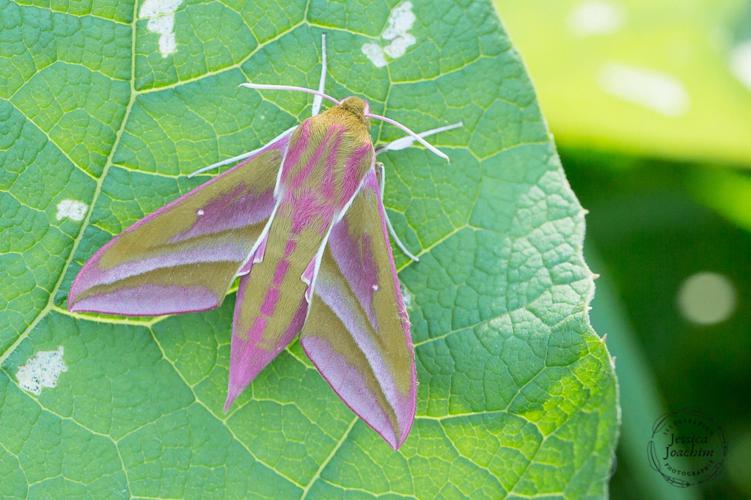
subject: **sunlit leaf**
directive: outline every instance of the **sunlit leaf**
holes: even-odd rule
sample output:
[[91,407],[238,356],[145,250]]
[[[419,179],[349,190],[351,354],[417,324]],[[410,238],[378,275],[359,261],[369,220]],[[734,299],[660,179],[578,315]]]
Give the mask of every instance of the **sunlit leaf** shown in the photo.
[[[617,429],[615,378],[605,346],[589,325],[586,308],[594,283],[582,257],[584,214],[568,185],[520,59],[502,29],[489,2],[352,2],[183,2],[176,9],[172,34],[167,1],[149,0],[138,6],[123,0],[65,4],[0,0],[4,81],[0,82],[0,366],[0,496],[65,498],[84,494],[94,497],[336,497],[344,495],[416,495],[422,498],[558,495],[605,496]],[[330,63],[327,91],[339,97],[354,93],[369,99],[372,109],[422,130],[463,120],[465,127],[435,137],[435,144],[452,157],[449,165],[420,148],[391,152],[384,159],[387,171],[386,204],[399,236],[422,260],[416,265],[397,255],[413,328],[419,377],[418,416],[409,438],[397,454],[342,404],[295,345],[262,373],[229,414],[223,414],[233,297],[215,312],[151,319],[72,315],[64,309],[68,288],[80,265],[115,233],[202,181],[183,175],[199,167],[258,147],[311,113],[309,97],[237,88],[244,81],[316,86],[320,69],[320,37],[327,31]],[[399,130],[374,125],[374,139],[397,139]]]

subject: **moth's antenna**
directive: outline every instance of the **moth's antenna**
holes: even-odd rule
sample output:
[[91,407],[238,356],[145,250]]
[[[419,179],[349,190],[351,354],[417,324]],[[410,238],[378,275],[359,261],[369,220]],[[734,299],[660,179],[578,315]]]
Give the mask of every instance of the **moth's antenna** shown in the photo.
[[269,90],[292,91],[301,92],[321,97],[330,101],[338,105],[342,103],[340,101],[320,91],[304,87],[284,85],[247,83],[244,83],[239,86],[259,90]]
[[[322,33],[321,38],[322,65],[318,89],[318,92],[323,93],[325,92],[325,84],[327,73],[327,62],[326,39],[326,33]],[[320,110],[322,102],[322,96],[316,94],[312,106],[312,116],[316,116]]]
[[[415,141],[413,137],[408,135],[377,147],[375,152],[378,154],[390,151],[402,150],[413,145]],[[443,132],[452,130],[463,127],[463,122],[460,121],[456,123],[431,129],[417,134],[421,137],[424,138]]]
[[399,122],[384,116],[368,113],[365,117],[377,119],[397,127],[401,129],[436,155],[448,161],[450,161],[448,156],[429,143],[418,134]]
[[247,158],[255,154],[259,151],[258,149],[220,161],[205,167],[201,168],[190,173],[187,177],[191,178],[208,171],[218,168],[222,166],[242,160]]

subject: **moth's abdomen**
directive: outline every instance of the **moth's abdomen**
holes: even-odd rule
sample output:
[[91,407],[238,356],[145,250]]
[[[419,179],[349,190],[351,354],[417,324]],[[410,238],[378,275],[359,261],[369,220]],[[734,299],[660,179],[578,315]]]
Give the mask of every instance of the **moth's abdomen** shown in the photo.
[[321,223],[312,223],[298,231],[290,231],[295,225],[295,217],[288,213],[288,208],[283,206],[271,226],[262,260],[253,265],[247,278],[247,283],[240,291],[240,297],[245,303],[244,311],[237,319],[238,333],[248,332],[247,338],[260,349],[271,351],[275,348],[277,339],[294,323],[293,319],[307,288],[301,277],[309,264],[315,257],[318,249],[324,240],[320,227]]

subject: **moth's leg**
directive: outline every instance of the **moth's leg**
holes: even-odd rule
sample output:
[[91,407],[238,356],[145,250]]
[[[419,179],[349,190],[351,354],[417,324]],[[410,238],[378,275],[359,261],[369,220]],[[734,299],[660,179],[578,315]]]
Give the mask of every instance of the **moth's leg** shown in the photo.
[[245,159],[255,154],[259,150],[257,149],[252,151],[235,156],[210,165],[199,169],[190,173],[187,178],[191,178],[202,173],[219,168],[220,167],[232,163]]
[[[325,91],[325,82],[327,74],[327,63],[326,40],[326,35],[324,32],[322,35],[321,49],[322,57],[322,64],[321,73],[319,81],[318,91],[323,94]],[[321,95],[315,95],[312,106],[312,116],[316,116],[320,111],[323,99]]]
[[[385,218],[387,227],[397,247],[410,259],[415,262],[419,262],[419,258],[410,252],[397,236],[395,231],[387,214],[384,209]],[[376,172],[380,187],[380,193],[381,201],[383,202],[385,187],[385,170],[384,165],[380,162],[376,162]]]
[[270,144],[275,142],[283,137],[293,131],[295,127],[292,127],[273,139],[268,143],[261,147],[246,153],[241,154],[234,157],[229,158],[199,169],[189,174],[187,178],[191,178],[202,173],[218,168],[222,166],[240,161],[250,157],[261,151]]
[[[416,139],[411,136],[406,136],[401,138],[379,146],[375,150],[377,155],[378,154],[388,151],[392,151],[405,149],[413,145]],[[417,135],[424,138],[443,132],[459,128],[463,126],[463,122],[458,122],[453,124],[440,127],[419,133]]]

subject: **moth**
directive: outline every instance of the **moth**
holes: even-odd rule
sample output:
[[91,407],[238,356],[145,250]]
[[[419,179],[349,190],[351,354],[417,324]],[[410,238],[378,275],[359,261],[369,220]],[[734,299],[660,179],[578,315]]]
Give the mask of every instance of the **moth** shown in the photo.
[[[132,225],[96,252],[83,266],[71,286],[67,305],[71,311],[127,315],[166,315],[210,310],[220,305],[236,277],[239,281],[233,320],[226,412],[250,382],[299,335],[305,353],[341,400],[396,450],[405,441],[415,416],[417,380],[410,326],[393,258],[388,232],[409,257],[415,259],[394,234],[383,204],[384,167],[375,161],[378,153],[410,146],[415,140],[443,158],[448,158],[423,138],[462,125],[456,124],[417,134],[393,120],[371,113],[367,102],[355,96],[340,101],[325,94],[326,56],[324,37],[319,90],[284,85],[242,84],[253,89],[299,91],[315,95],[312,116],[255,151],[227,160],[194,173],[230,163],[239,163]],[[408,136],[375,149],[370,137],[369,122],[376,118],[404,129]],[[335,105],[320,113],[323,98]]]

